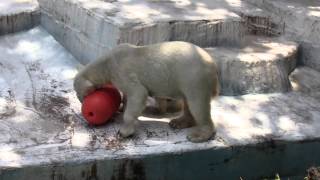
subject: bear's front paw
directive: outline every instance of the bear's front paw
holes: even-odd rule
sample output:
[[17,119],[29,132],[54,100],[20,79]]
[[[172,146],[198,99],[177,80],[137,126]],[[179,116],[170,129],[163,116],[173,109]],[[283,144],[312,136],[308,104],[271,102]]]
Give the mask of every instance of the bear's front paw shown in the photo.
[[135,127],[134,125],[124,124],[120,127],[119,133],[121,135],[119,136],[126,137],[124,138],[129,137],[133,135],[134,135],[135,131]]
[[192,142],[197,143],[203,142],[207,141],[215,136],[216,132],[214,128],[210,126],[199,126],[201,127],[196,127],[187,135],[187,139]]

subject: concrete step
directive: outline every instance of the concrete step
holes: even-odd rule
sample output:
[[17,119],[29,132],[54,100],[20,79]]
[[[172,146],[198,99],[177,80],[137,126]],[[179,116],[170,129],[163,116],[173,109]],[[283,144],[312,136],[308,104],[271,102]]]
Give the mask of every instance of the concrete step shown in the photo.
[[40,23],[40,9],[37,0],[1,0],[0,3],[0,35],[17,32],[20,31],[32,28]]
[[[212,101],[212,117],[217,129],[217,134],[216,138],[205,143],[194,144],[186,141],[186,134],[188,130],[173,130],[169,128],[168,122],[173,116],[167,115],[162,118],[140,117],[140,124],[136,136],[130,139],[120,139],[117,134],[122,117],[119,113],[113,121],[101,127],[89,127],[84,121],[80,113],[80,105],[72,88],[72,78],[77,71],[77,61],[42,28],[38,27],[26,32],[0,37],[0,75],[0,101],[1,105],[0,126],[0,179],[31,179],[35,180],[70,179],[158,179],[162,177],[166,179],[180,179],[191,180],[196,178],[205,180],[214,179],[257,179],[279,173],[287,176],[303,175],[306,168],[314,164],[319,164],[320,143],[318,130],[320,126],[320,94],[295,92],[279,94],[251,95],[230,97],[222,96]],[[292,162],[299,156],[299,163]]]
[[86,63],[95,58],[103,52],[108,51],[116,45],[120,43],[128,42],[133,44],[142,45],[165,41],[179,40],[188,41],[204,47],[220,45],[231,45],[233,46],[241,44],[243,36],[247,32],[240,16],[226,8],[226,5],[222,2],[213,2],[207,1],[203,3],[199,2],[195,3],[186,1],[152,1],[154,0],[113,1],[107,2],[95,0],[74,1],[68,0],[55,1],[47,0],[39,0],[42,13],[41,24],[82,63]]
[[259,7],[277,24],[283,27],[283,34],[289,39],[298,42],[301,46],[300,50],[301,62],[299,62],[303,64],[319,71],[320,71],[320,62],[319,58],[320,54],[320,24],[318,23],[320,19],[320,15],[319,10],[320,6],[320,2],[315,0],[306,1],[292,0],[270,0],[266,1],[262,0],[244,0]]
[[240,95],[252,93],[263,93],[286,92],[292,89],[291,87],[288,76],[294,69],[296,67],[298,44],[294,43],[294,42],[279,38],[275,38],[255,36],[246,37],[246,44],[240,48],[221,47],[211,48],[205,48],[215,58],[218,63],[221,88],[222,95]]
[[248,34],[255,35],[274,36],[278,36],[282,34],[284,30],[284,25],[280,23],[280,24],[275,23],[272,18],[271,15],[260,8],[254,5],[243,0],[187,0],[190,2],[194,3],[198,3],[200,2],[204,4],[221,4],[225,5],[223,7],[228,9],[233,12],[237,14],[242,18],[243,22]]

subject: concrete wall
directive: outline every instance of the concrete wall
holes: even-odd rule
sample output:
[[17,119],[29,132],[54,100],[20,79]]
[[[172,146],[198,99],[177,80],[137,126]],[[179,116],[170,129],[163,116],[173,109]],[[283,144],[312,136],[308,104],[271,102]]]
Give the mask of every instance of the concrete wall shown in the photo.
[[133,157],[129,159],[102,159],[91,162],[79,162],[57,163],[52,165],[32,167],[26,167],[19,169],[4,169],[0,171],[0,180],[17,180],[81,180],[163,180],[190,180],[199,179],[203,180],[224,179],[240,179],[241,176],[244,179],[262,179],[266,177],[272,178],[278,173],[282,177],[299,177],[301,179],[306,173],[306,169],[311,166],[316,164],[320,164],[320,142],[316,140],[302,142],[288,143],[270,140],[264,143],[244,147],[238,146],[226,148],[204,150],[179,154],[169,154],[155,155],[140,157]]

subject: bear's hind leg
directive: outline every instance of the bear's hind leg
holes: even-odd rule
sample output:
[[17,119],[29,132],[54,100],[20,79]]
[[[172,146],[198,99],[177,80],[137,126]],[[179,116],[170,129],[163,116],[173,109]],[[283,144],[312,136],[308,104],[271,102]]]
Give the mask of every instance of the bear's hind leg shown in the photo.
[[188,105],[184,99],[182,104],[183,106],[183,115],[175,119],[173,119],[169,122],[169,126],[172,128],[177,129],[182,129],[191,127],[195,125],[195,122],[193,117],[189,109]]
[[215,128],[213,123],[211,119],[210,110],[211,110],[210,105],[211,96],[210,92],[194,92],[186,96],[187,102],[190,109],[190,111],[194,118],[196,125],[187,136],[187,139],[193,142],[203,142],[208,140],[215,135]]

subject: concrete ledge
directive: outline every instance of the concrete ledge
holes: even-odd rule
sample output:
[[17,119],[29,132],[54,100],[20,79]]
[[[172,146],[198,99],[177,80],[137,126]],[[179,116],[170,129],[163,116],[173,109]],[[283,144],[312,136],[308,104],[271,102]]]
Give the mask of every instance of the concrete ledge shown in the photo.
[[229,48],[225,47],[209,48],[205,49],[218,61],[219,72],[221,87],[221,93],[224,95],[239,95],[251,93],[263,93],[286,92],[292,89],[291,87],[288,76],[294,69],[296,66],[298,46],[296,43],[278,38],[271,38],[255,36],[246,37],[247,41],[243,47],[239,48]]
[[8,0],[0,2],[0,35],[17,32],[20,31],[29,29],[39,24],[40,22],[40,9],[38,4],[37,1],[33,0],[21,1]]

